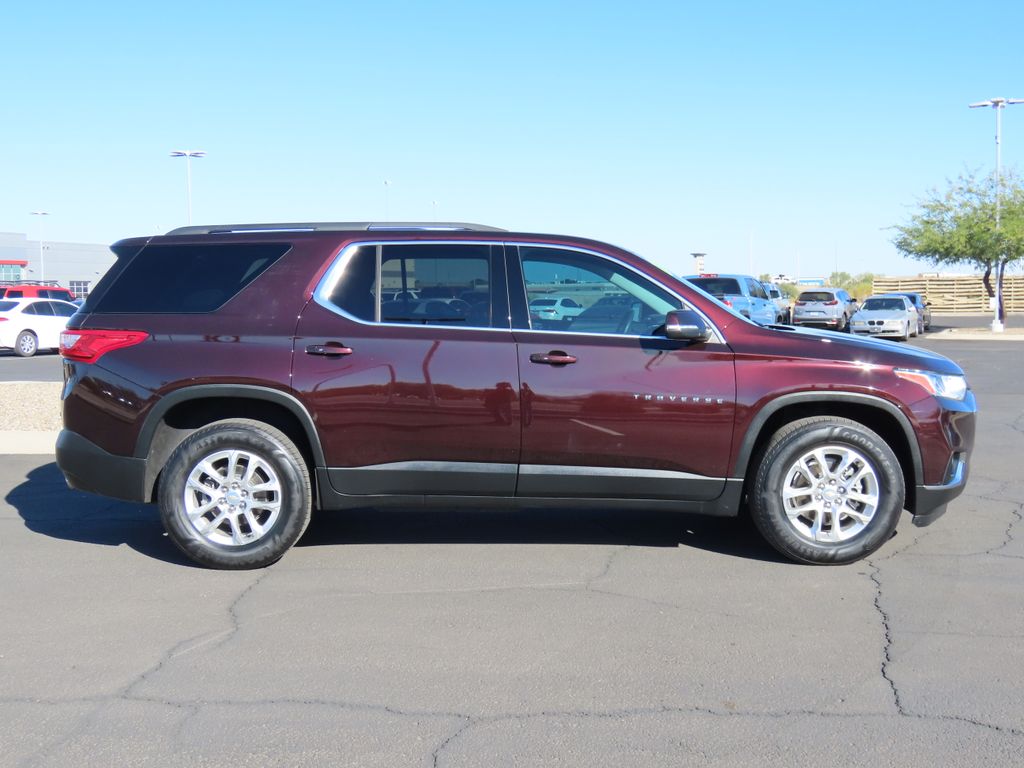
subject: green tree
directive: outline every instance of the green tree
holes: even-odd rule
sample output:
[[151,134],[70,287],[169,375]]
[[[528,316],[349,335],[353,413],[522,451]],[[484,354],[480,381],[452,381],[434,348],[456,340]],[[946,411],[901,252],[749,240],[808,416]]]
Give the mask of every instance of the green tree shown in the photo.
[[979,178],[974,174],[963,175],[950,183],[946,192],[932,190],[906,224],[895,226],[896,235],[892,242],[900,252],[908,256],[940,265],[971,265],[983,271],[983,281],[988,295],[996,298],[997,317],[1001,323],[1005,318],[1002,286],[1006,266],[1024,257],[1024,188],[1016,174],[1010,173],[1003,176],[999,184],[993,176]]
[[828,279],[828,285],[845,289],[857,299],[862,300],[871,294],[875,275],[872,273],[860,273],[856,275],[851,275],[845,272],[833,272]]

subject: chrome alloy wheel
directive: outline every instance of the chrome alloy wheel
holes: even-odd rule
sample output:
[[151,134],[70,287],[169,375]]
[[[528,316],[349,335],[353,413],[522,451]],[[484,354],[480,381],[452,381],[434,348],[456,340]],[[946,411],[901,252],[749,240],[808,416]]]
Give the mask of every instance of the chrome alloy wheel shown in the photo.
[[184,491],[184,508],[189,522],[198,534],[211,543],[229,546],[242,546],[259,540],[269,532],[277,521],[281,511],[282,489],[281,482],[271,465],[259,456],[246,451],[234,450],[223,450],[211,454],[200,460],[190,472]]
[[845,445],[827,445],[810,451],[796,461],[787,471],[782,491],[783,506],[789,522],[800,535],[815,542],[832,543],[846,541],[860,534],[871,521],[879,505],[880,493],[878,474],[875,468],[864,455]]

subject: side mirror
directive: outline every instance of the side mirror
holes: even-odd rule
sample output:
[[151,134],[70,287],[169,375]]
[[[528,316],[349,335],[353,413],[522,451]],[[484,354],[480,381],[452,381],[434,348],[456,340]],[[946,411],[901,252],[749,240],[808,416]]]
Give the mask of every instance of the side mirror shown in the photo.
[[674,310],[666,313],[665,330],[665,336],[669,339],[706,342],[711,336],[711,332],[701,316],[691,310]]

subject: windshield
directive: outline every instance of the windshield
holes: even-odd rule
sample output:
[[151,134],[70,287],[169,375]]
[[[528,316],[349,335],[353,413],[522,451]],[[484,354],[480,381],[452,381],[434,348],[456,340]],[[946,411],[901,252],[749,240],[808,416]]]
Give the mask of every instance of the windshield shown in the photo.
[[868,298],[861,307],[866,311],[894,311],[905,310],[905,305],[902,299],[890,298]]

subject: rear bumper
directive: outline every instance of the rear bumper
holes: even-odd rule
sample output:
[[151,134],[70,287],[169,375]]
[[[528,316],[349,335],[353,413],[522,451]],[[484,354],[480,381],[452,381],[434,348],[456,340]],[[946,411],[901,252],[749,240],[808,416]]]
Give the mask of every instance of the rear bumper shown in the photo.
[[802,326],[836,326],[840,324],[842,320],[841,316],[837,318],[821,317],[802,317],[793,317],[793,325]]
[[956,454],[952,461],[949,476],[945,483],[938,485],[916,485],[916,509],[912,520],[914,525],[918,527],[924,527],[931,524],[945,513],[949,502],[961,494],[966,484],[968,475],[968,463],[966,454]]
[[60,432],[56,444],[56,461],[70,488],[134,502],[147,502],[145,491],[146,459],[120,456],[109,453],[75,432],[65,429]]

